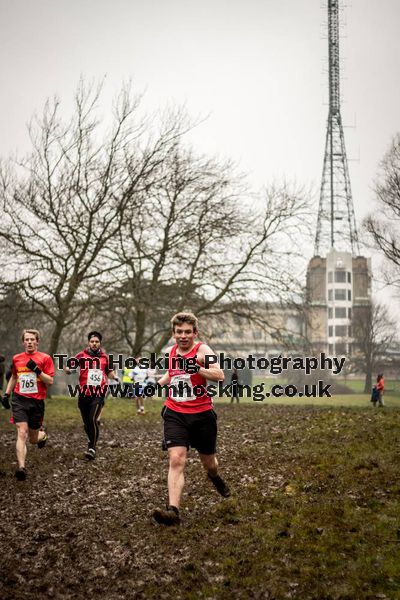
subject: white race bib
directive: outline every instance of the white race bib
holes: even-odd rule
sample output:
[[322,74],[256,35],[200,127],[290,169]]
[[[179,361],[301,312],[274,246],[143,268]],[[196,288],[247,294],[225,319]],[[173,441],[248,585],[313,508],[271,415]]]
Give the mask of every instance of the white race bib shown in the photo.
[[31,394],[38,393],[37,378],[36,373],[32,372],[28,372],[26,373],[21,373],[18,380],[19,382],[19,389],[22,394]]
[[177,402],[182,402],[196,399],[196,397],[193,393],[193,389],[191,383],[191,379],[190,374],[182,374],[171,377],[170,388],[171,392],[170,397],[174,399]]
[[96,386],[101,385],[103,377],[103,371],[100,369],[89,369],[88,372],[87,385],[89,385]]

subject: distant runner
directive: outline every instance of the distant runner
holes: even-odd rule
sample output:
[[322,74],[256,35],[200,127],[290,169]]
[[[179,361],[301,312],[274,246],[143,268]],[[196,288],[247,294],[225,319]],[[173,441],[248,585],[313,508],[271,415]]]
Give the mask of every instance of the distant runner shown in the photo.
[[[172,334],[176,341],[175,345],[169,349],[169,370],[159,381],[160,385],[170,384],[171,388],[162,412],[164,423],[164,448],[168,449],[169,457],[168,489],[169,503],[165,509],[156,509],[153,513],[154,520],[163,525],[179,525],[180,521],[179,507],[184,484],[184,470],[189,446],[198,449],[200,459],[211,482],[222,496],[227,497],[231,494],[228,486],[218,473],[218,463],[216,458],[217,416],[213,409],[212,400],[204,388],[207,384],[207,379],[214,382],[223,381],[224,375],[217,362],[206,369],[204,364],[205,355],[216,355],[207,344],[196,342],[198,327],[198,319],[191,313],[178,313],[171,320]],[[183,359],[191,359],[194,368],[189,367]],[[198,391],[205,390],[196,396],[193,390],[195,386]],[[184,389],[184,393],[179,395],[179,386]]]
[[[105,391],[105,387],[107,383],[107,378],[112,379],[118,379],[114,371],[108,368],[108,357],[101,348],[102,336],[98,331],[91,331],[88,335],[88,347],[77,354],[75,357],[79,362],[79,385],[80,389],[78,405],[80,410],[84,426],[88,439],[88,446],[84,456],[89,460],[94,460],[96,456],[96,447],[99,435],[99,416],[104,405]],[[65,372],[69,374],[73,371],[65,366]]]
[[134,396],[134,379],[132,375],[132,368],[125,366],[123,370],[122,382],[123,384],[122,388],[121,397],[126,397],[130,398]]
[[[148,374],[148,370],[139,367],[139,365],[132,369],[132,377],[134,380],[134,394],[136,399],[137,415],[145,415],[144,402],[144,391],[147,381]],[[140,357],[136,358],[137,363],[139,363]]]
[[53,383],[54,365],[52,358],[48,354],[38,351],[40,335],[36,329],[25,329],[22,333],[22,340],[25,351],[14,356],[12,362],[11,376],[8,382],[2,401],[4,408],[10,408],[9,398],[12,391],[12,417],[17,429],[16,455],[17,455],[18,468],[14,474],[19,481],[24,481],[27,476],[25,465],[27,450],[27,439],[32,444],[37,444],[38,448],[43,448],[48,440],[47,432],[41,430],[45,409],[44,400],[47,394],[47,387]]

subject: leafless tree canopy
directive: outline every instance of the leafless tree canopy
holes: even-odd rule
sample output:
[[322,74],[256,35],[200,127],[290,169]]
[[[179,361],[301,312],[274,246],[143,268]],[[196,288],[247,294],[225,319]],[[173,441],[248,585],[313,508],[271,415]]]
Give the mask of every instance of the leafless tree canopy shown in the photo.
[[103,323],[112,324],[120,339],[134,354],[146,349],[159,350],[169,337],[168,324],[172,313],[187,307],[202,316],[220,314],[222,319],[227,310],[239,310],[242,315],[257,319],[257,303],[293,298],[294,290],[299,289],[297,260],[301,253],[301,242],[309,219],[307,198],[285,185],[269,188],[260,197],[250,194],[244,182],[229,162],[197,155],[184,144],[184,135],[191,126],[181,111],[167,111],[159,122],[140,113],[140,98],[123,88],[114,105],[111,125],[107,131],[97,108],[103,90],[81,82],[76,93],[71,121],[65,123],[59,99],[46,102],[42,117],[34,119],[30,128],[32,152],[22,160],[2,162],[0,168],[0,189],[4,218],[0,234],[1,249],[8,258],[2,281],[4,288],[15,286],[51,324],[50,354],[56,352],[63,332],[98,315]]
[[386,272],[387,282],[400,286],[400,133],[394,137],[390,148],[381,163],[378,180],[375,187],[379,208],[376,212],[365,219],[364,226],[371,235],[375,247],[383,253],[388,262],[389,267]]
[[96,110],[102,88],[86,87],[82,81],[75,96],[73,116],[70,122],[64,123],[59,100],[55,99],[46,103],[42,117],[33,121],[30,128],[32,153],[21,161],[10,161],[1,163],[1,199],[4,216],[0,237],[8,258],[5,282],[18,286],[54,324],[49,351],[56,352],[61,332],[73,320],[78,319],[87,306],[82,300],[103,280],[114,266],[110,249],[111,242],[118,234],[126,213],[136,211],[147,188],[157,179],[165,154],[182,133],[182,123],[179,115],[170,118],[157,134],[153,134],[152,123],[139,116],[139,98],[132,96],[128,90],[123,90],[115,103],[110,131],[105,132]]

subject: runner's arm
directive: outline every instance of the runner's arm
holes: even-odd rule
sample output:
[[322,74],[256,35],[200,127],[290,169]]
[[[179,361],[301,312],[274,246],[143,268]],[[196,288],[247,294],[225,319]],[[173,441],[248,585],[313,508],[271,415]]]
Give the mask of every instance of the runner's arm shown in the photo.
[[[166,371],[166,373],[159,378],[157,382],[157,384],[162,385],[160,386],[169,384],[171,380],[168,371]],[[168,347],[165,354],[166,356],[168,355],[169,356],[172,349],[172,346]]]
[[[33,371],[40,380],[47,386],[52,384],[53,382],[54,367],[53,362],[49,356],[48,358],[49,360],[45,359],[44,362],[43,368],[40,368],[38,364],[31,358],[28,362],[26,366],[27,366],[29,370]],[[51,371],[51,375],[46,373],[43,369],[48,369]],[[50,365],[49,363],[50,360]]]
[[202,376],[209,380],[214,381],[224,381],[224,374],[218,362],[214,363],[207,368],[203,367],[205,360],[205,356],[216,356],[210,347],[206,344],[202,344],[198,350],[197,357],[197,361],[200,366],[198,373]]
[[157,383],[160,385],[166,385],[170,383],[170,377],[168,372],[167,372],[159,379]]
[[[77,372],[77,368],[71,368],[66,365],[64,365],[63,368],[63,370],[67,375],[74,374]],[[81,351],[80,353],[73,357],[74,358],[78,360],[78,362],[82,355]]]
[[12,390],[13,391],[17,381],[17,379],[16,375],[12,374],[8,382],[6,389],[6,394],[11,394]]
[[53,377],[47,374],[42,371],[38,377],[46,386],[51,385],[53,382]]

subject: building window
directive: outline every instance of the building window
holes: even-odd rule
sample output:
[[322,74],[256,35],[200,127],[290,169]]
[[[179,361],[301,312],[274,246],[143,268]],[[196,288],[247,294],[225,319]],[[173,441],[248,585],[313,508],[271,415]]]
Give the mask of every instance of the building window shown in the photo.
[[351,283],[351,272],[347,272],[347,282],[350,283]]
[[332,301],[333,299],[333,290],[328,290],[328,301]]
[[345,325],[336,325],[335,330],[335,335],[338,337],[343,337],[347,336],[347,326]]
[[346,355],[347,353],[346,344],[340,343],[338,344],[336,344],[336,356]]
[[253,334],[254,339],[261,339],[262,337],[262,332],[260,331],[254,331]]
[[350,308],[348,308],[348,318],[351,319],[352,317],[352,309]]
[[333,273],[334,272],[330,271],[328,273],[328,283],[332,283],[333,279]]
[[336,289],[335,292],[335,300],[346,300],[346,290],[342,289]]
[[345,283],[346,281],[346,272],[344,271],[335,271],[335,282],[338,283]]
[[346,318],[347,314],[347,310],[346,307],[335,307],[335,318]]
[[351,290],[348,290],[347,294],[348,298],[348,301],[351,301]]
[[333,353],[333,344],[329,344],[328,347],[328,351],[329,355],[331,355],[332,357]]
[[328,309],[328,318],[331,319],[333,318],[333,309],[334,308],[330,307]]
[[328,337],[332,337],[333,335],[333,326],[329,326],[328,329]]

